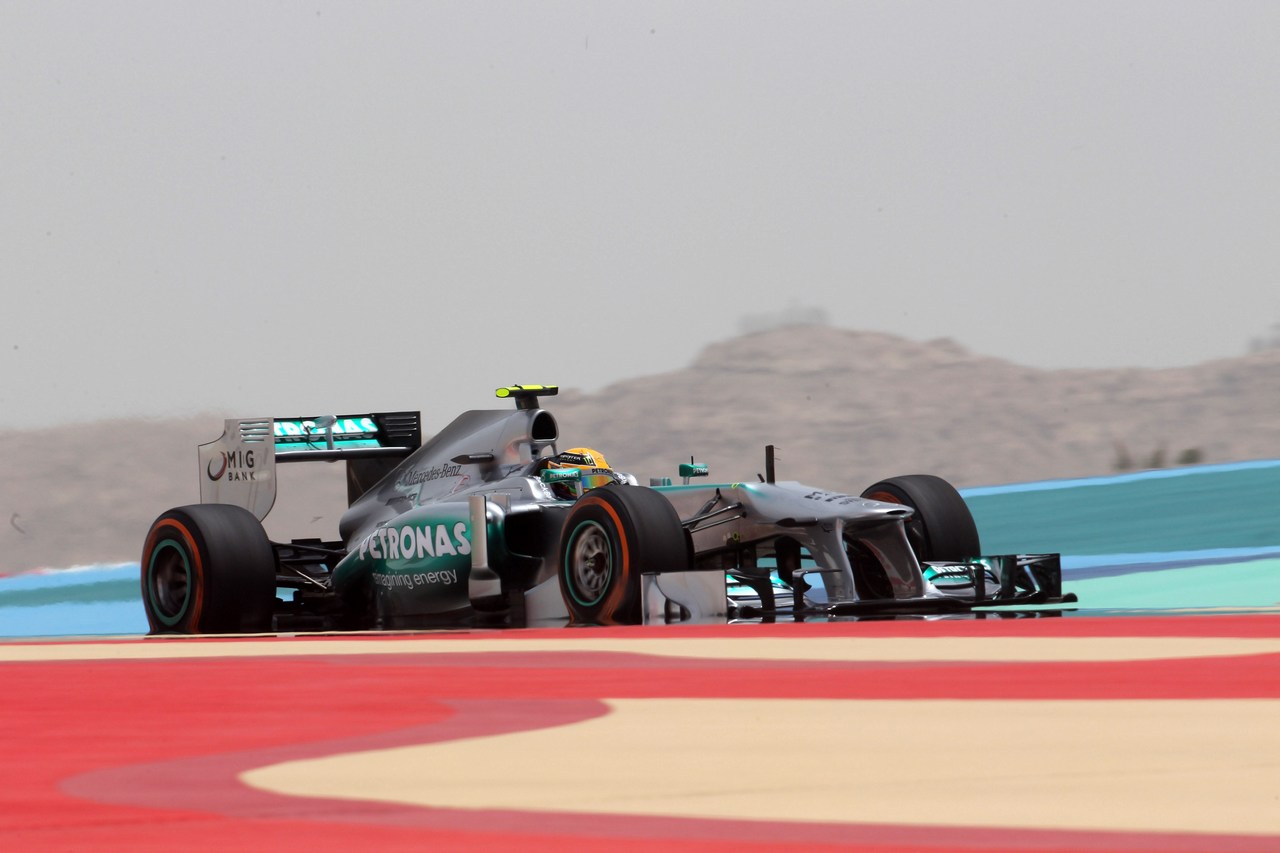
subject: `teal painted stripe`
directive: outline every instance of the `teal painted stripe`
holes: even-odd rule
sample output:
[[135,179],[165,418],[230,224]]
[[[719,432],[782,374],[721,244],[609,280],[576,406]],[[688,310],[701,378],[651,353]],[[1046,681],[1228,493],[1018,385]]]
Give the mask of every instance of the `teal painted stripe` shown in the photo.
[[[16,607],[31,607],[61,603],[137,601],[140,596],[140,583],[136,575],[126,580],[111,580],[86,583],[73,583],[29,589],[11,589],[0,588],[0,609]],[[131,575],[137,574],[136,569]]]
[[0,637],[30,637],[122,635],[146,634],[148,626],[140,595],[139,567],[137,563],[122,564],[33,572],[12,576],[0,576]]
[[1121,610],[1177,610],[1219,608],[1257,609],[1280,606],[1280,558],[1237,563],[1158,570],[1081,580],[1064,579],[1064,590],[1077,594],[1082,608]]
[[962,492],[981,533],[983,550],[989,553],[1031,553],[1044,551],[1078,555],[1189,551],[1237,548],[1265,549],[1280,546],[1280,461],[1194,468],[1085,481],[1066,488],[1061,480],[1047,488],[974,489]]
[[1272,557],[1280,550],[1279,546],[1268,548],[1224,548],[1174,552],[1153,552],[1095,555],[1083,555],[1064,557],[1064,569],[1086,569],[1098,567],[1169,563],[1218,564],[1232,562],[1244,562]]
[[8,576],[0,575],[0,595],[10,591],[44,589],[103,582],[115,582],[131,579],[136,583],[140,582],[139,577],[140,570],[138,562],[74,567],[70,568],[33,571]]
[[147,619],[139,596],[135,593],[134,601],[82,602],[49,604],[40,606],[0,607],[0,637],[19,638],[83,636],[144,635],[148,630]]
[[1099,477],[1051,480],[967,488],[960,491],[965,498],[1085,487],[1102,486],[1203,475],[1228,474],[1243,471],[1254,471],[1280,468],[1280,459],[1181,467],[1172,469],[1160,469]]

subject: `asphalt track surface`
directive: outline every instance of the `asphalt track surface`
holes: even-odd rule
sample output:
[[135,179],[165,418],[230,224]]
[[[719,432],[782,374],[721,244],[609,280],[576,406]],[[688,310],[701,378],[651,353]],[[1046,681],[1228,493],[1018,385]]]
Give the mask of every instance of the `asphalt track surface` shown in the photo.
[[0,791],[0,846],[7,850],[716,850],[1277,851],[1280,840],[1280,615],[1270,614],[745,625],[303,637],[25,641],[0,644]]

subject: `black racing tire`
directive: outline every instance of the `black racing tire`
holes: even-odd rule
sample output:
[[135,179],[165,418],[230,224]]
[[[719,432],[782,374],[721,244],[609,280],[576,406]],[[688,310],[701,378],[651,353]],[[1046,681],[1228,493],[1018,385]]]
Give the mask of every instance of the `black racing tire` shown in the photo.
[[560,588],[573,625],[634,625],[642,622],[642,573],[689,570],[692,560],[686,536],[674,507],[664,495],[645,487],[611,484],[591,490],[578,500],[568,514],[559,546]]
[[142,597],[151,633],[211,634],[216,633],[257,633],[271,631],[276,591],[276,563],[273,548],[258,518],[238,505],[204,504],[173,508],[156,518],[147,536],[141,560]]
[[918,474],[893,477],[874,484],[861,494],[865,498],[909,506],[916,512],[906,525],[908,538],[920,561],[964,560],[982,555],[978,530],[968,506],[955,488],[945,480],[936,476]]

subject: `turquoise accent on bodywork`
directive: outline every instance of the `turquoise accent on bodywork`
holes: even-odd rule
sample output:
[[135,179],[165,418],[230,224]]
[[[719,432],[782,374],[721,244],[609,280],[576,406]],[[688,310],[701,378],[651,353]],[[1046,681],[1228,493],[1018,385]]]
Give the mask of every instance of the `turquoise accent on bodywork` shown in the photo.
[[349,553],[334,570],[334,589],[341,595],[357,583],[370,583],[380,616],[404,616],[446,612],[466,607],[469,603],[468,587],[471,549],[469,505],[462,501],[433,504],[406,512],[351,544]]
[[[288,441],[278,439],[275,448],[276,454],[303,453],[329,449],[326,442],[322,436],[317,440],[313,435],[310,441],[298,440]],[[381,443],[375,439],[345,439],[335,436],[334,449],[373,448],[382,447]]]
[[[394,595],[420,599],[445,598],[452,602],[460,600],[465,604],[471,557],[472,537],[469,506],[463,501],[432,504],[409,511],[350,545],[350,552],[333,570],[333,587],[340,595],[368,581]],[[505,547],[504,523],[491,520],[488,525],[489,565],[499,569],[505,564],[508,553]]]
[[656,491],[661,492],[677,492],[685,490],[708,490],[721,489],[728,490],[741,488],[750,490],[756,484],[750,483],[709,483],[701,482],[694,484],[674,484],[650,487]]
[[582,476],[582,471],[578,468],[547,468],[541,471],[540,476],[541,482],[549,485],[557,483],[572,482],[577,482],[581,480]]

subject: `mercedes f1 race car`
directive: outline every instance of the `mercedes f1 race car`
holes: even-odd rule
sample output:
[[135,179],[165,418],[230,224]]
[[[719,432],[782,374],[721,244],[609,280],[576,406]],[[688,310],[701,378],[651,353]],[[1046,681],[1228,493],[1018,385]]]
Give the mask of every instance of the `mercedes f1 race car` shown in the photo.
[[[889,477],[855,496],[777,480],[771,446],[758,481],[705,485],[706,465],[682,463],[676,479],[658,478],[642,487],[634,476],[614,471],[588,447],[560,452],[558,422],[539,403],[555,386],[510,386],[497,390],[515,409],[467,411],[423,444],[419,414],[410,411],[310,418],[227,420],[222,438],[199,447],[201,503],[164,511],[148,531],[141,559],[141,593],[152,633],[242,633],[278,631],[415,629],[434,627],[632,624],[696,621],[857,618],[955,613],[1009,605],[1051,605],[1074,599],[1062,594],[1060,564],[1056,554],[983,556],[974,521],[957,490],[935,476]],[[349,505],[339,522],[339,540],[271,541],[261,524],[276,500],[276,465],[296,461],[345,461]]]

